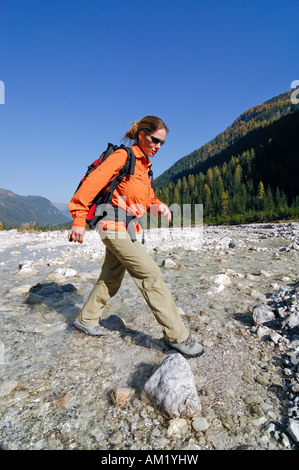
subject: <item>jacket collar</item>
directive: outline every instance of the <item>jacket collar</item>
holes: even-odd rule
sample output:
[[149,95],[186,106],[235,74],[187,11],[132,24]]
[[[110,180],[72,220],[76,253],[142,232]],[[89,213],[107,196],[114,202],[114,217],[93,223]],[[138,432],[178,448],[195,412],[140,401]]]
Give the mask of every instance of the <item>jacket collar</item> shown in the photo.
[[152,162],[150,161],[148,156],[146,156],[139,146],[136,144],[135,144],[131,147],[134,153],[135,157],[141,159],[143,158],[147,163],[148,167],[150,167],[152,166]]

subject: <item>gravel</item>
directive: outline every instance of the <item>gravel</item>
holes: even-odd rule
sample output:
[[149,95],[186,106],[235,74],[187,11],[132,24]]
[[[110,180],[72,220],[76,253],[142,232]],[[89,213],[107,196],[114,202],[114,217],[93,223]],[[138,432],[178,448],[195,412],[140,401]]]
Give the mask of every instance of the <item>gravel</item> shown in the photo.
[[185,323],[192,333],[206,348],[202,357],[187,359],[201,404],[201,416],[168,418],[144,398],[143,387],[170,353],[161,340],[161,330],[130,277],[126,275],[120,290],[107,306],[101,323],[106,332],[104,337],[96,338],[85,335],[71,326],[100,272],[104,250],[97,233],[88,231],[84,245],[69,244],[66,232],[27,233],[14,230],[0,232],[1,319],[0,336],[0,448],[10,450],[69,450],[74,449],[159,450],[297,450],[299,438],[299,295],[298,272],[299,223],[259,224],[225,227],[206,226],[196,229],[155,229],[146,232],[146,248],[159,265],[179,307]]

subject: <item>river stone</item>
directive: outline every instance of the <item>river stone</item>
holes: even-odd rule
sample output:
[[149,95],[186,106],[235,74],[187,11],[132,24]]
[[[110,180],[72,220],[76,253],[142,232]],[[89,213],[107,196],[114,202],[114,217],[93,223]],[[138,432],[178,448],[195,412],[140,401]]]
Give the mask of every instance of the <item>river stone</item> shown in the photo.
[[192,425],[193,429],[197,432],[205,432],[209,427],[209,425],[207,421],[204,417],[198,417],[193,420]]
[[77,275],[77,271],[74,269],[70,268],[66,268],[60,267],[62,268],[57,268],[55,271],[55,273],[59,274],[65,277],[66,278],[73,277]]
[[283,327],[286,328],[293,329],[298,327],[299,325],[299,313],[298,311],[291,314],[285,319],[283,323]]
[[219,285],[212,286],[209,288],[208,293],[209,294],[216,294],[222,292],[224,289],[225,288],[223,284],[217,284]]
[[39,333],[47,336],[48,335],[56,334],[65,331],[67,328],[67,323],[62,321],[57,321],[53,323],[49,323],[43,314],[39,313],[34,313],[32,314],[28,314],[24,316],[18,321],[16,326],[18,332],[27,333]]
[[288,434],[291,436],[294,441],[298,443],[299,441],[299,421],[296,421],[292,419],[291,418],[289,426],[287,430]]
[[193,374],[187,361],[181,354],[171,354],[166,357],[158,368],[145,384],[143,393],[161,413],[171,418],[179,417],[182,418],[189,418],[200,415],[201,409],[201,405],[196,388]]
[[230,285],[231,283],[230,277],[225,274],[217,274],[219,275],[215,275],[210,278],[213,283],[219,285]]
[[253,319],[256,324],[261,324],[275,319],[275,316],[273,312],[265,305],[259,305],[254,307],[252,313]]
[[123,408],[128,404],[129,400],[133,393],[132,389],[128,387],[122,387],[124,388],[119,388],[112,391],[111,396],[111,397],[113,404],[121,408]]
[[229,248],[245,248],[246,246],[246,245],[242,240],[238,239],[239,240],[233,240],[229,242]]
[[174,418],[169,421],[169,426],[167,432],[167,436],[170,437],[174,434],[182,434],[180,433],[185,431],[184,430],[188,429],[188,423],[186,419],[182,418]]
[[14,380],[9,380],[11,381],[5,381],[0,384],[0,398],[3,398],[8,395],[13,390],[18,386],[18,382]]
[[172,268],[176,266],[176,264],[172,259],[168,258],[162,261],[162,266],[170,268]]

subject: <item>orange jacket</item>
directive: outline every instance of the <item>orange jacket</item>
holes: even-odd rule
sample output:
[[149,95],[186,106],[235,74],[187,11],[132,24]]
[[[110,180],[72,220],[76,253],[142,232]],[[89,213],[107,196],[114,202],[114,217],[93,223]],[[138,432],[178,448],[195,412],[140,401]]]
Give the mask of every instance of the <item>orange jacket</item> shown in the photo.
[[[136,161],[134,175],[126,176],[118,186],[114,192],[111,204],[123,208],[129,213],[139,217],[149,210],[151,205],[160,205],[161,201],[155,197],[150,181],[148,173],[152,164],[136,144],[131,147],[137,160]],[[127,157],[127,153],[124,149],[119,149],[109,156],[96,170],[89,174],[82,185],[74,195],[69,204],[69,210],[72,217],[74,226],[86,226],[86,218],[90,205],[97,194],[111,182],[125,164]],[[99,225],[99,229],[108,229],[126,231],[126,226],[124,222],[102,220]]]

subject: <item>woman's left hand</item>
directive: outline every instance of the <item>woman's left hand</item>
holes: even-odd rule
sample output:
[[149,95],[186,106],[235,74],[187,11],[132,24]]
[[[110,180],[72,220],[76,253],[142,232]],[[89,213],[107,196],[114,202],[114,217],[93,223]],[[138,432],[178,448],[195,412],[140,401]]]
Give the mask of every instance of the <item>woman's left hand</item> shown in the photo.
[[160,211],[162,215],[166,216],[169,222],[171,221],[172,216],[170,211],[168,207],[164,204],[160,204],[159,207],[159,211]]
[[84,239],[85,229],[85,227],[76,226],[72,226],[71,230],[69,231],[68,236],[69,241],[77,242],[82,244]]

